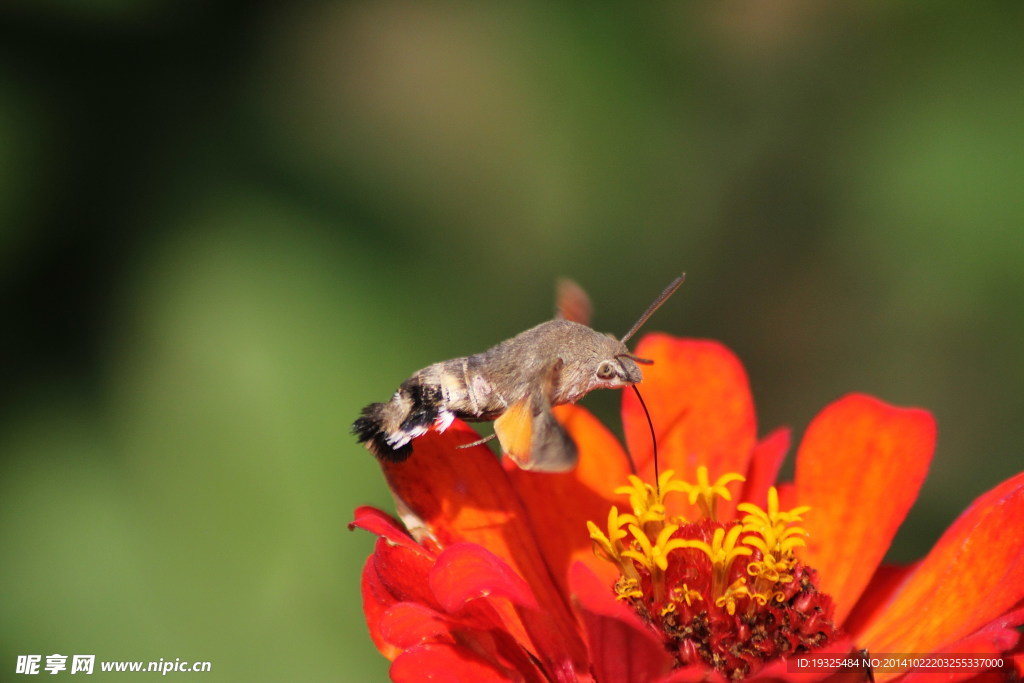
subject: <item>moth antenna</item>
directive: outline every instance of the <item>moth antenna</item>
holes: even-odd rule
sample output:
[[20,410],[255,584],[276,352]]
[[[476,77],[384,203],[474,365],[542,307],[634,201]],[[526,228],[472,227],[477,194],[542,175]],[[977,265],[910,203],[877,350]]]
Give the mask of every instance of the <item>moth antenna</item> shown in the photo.
[[[652,440],[653,457],[655,480],[655,487],[660,500],[660,474],[656,435],[651,417],[637,386],[633,383],[632,387],[643,409],[649,428]],[[636,468],[632,460],[632,456],[630,455],[630,462],[634,475],[636,472]]]
[[669,284],[641,316],[629,331],[620,339],[624,343],[630,339],[646,322],[653,314],[681,285],[685,278],[685,273],[683,273]]

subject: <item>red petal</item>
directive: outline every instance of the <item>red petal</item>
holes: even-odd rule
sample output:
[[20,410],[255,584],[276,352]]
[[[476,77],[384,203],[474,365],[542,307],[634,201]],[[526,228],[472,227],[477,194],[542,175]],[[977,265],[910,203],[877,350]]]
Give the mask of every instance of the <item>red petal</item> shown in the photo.
[[660,639],[646,627],[634,611],[615,599],[612,589],[580,562],[570,569],[570,579],[576,609],[586,630],[592,665],[592,671],[597,681],[607,681],[647,683],[669,672],[673,661],[666,651]]
[[861,594],[888,548],[898,528],[915,499],[926,474],[935,444],[935,427],[933,417],[924,410],[893,407],[869,396],[853,394],[839,400],[824,409],[810,424],[797,454],[795,482],[798,504],[812,507],[803,524],[809,533],[808,545],[801,554],[805,562],[819,570],[820,590],[833,596],[836,606],[835,622],[842,623]]
[[403,650],[428,641],[443,639],[453,643],[451,632],[453,624],[448,617],[422,604],[405,602],[395,604],[382,615],[381,624],[381,633],[387,640]]
[[400,463],[382,463],[382,467],[394,493],[422,522],[442,548],[463,541],[483,546],[506,563],[525,580],[545,612],[547,621],[560,636],[558,643],[537,643],[538,648],[559,647],[560,654],[546,649],[541,655],[552,670],[566,665],[562,660],[568,658],[571,670],[585,668],[585,648],[565,596],[553,581],[523,507],[497,457],[483,445],[459,450],[456,446],[478,440],[477,433],[458,420],[443,435],[432,431],[414,440],[414,452],[409,459]]
[[[1003,659],[1005,663],[1001,674],[1004,678],[995,680],[1008,680],[1010,672],[1014,669],[1013,663],[1009,657],[1003,657],[1004,653],[1008,652],[1018,645],[1022,636],[1016,629],[1024,620],[1024,607],[1000,617],[988,625],[967,637],[941,649],[937,654],[960,658],[973,657],[980,659]],[[900,681],[908,683],[932,683],[935,679],[935,671],[923,671],[908,674]],[[977,676],[982,669],[972,671],[950,671],[944,680],[955,681],[972,679]]]
[[1024,598],[1024,472],[1001,484],[975,501],[951,526],[905,581],[886,606],[876,612],[875,618],[858,633],[858,642],[876,651],[893,652],[931,652],[974,632],[1014,607]]
[[427,584],[427,579],[433,566],[434,560],[428,556],[420,549],[413,549],[403,546],[393,545],[383,538],[378,540],[371,558],[380,580],[380,584],[392,597],[394,602],[412,601],[422,603],[434,607],[438,606]]
[[457,420],[443,435],[430,432],[414,441],[414,452],[408,460],[400,463],[381,463],[393,492],[422,522],[442,547],[465,541],[485,547],[503,560],[528,582],[540,600],[557,604],[563,597],[556,594],[543,558],[537,550],[537,541],[531,528],[526,522],[523,507],[497,457],[483,445],[459,450],[456,446],[478,439],[476,432]]
[[392,680],[396,683],[418,683],[422,681],[433,680],[455,683],[471,683],[504,682],[510,680],[512,676],[465,647],[448,644],[430,643],[408,649],[394,661],[389,672]]
[[384,657],[392,661],[401,653],[401,649],[388,642],[381,629],[381,621],[387,609],[395,603],[393,597],[382,583],[375,567],[372,555],[364,566],[362,577],[361,588],[364,614],[372,641]]
[[879,566],[854,609],[847,618],[843,625],[844,630],[849,633],[859,633],[865,625],[875,619],[875,613],[886,605],[896,590],[900,587],[907,577],[916,567],[917,563],[902,566],[884,565]]
[[[781,428],[774,431],[756,444],[753,451],[749,468],[739,501],[750,502],[762,507],[766,507],[768,489],[776,483],[779,470],[791,443],[791,431],[787,428]],[[723,507],[722,519],[729,519]],[[720,501],[720,505],[725,505],[728,501]],[[736,499],[731,507],[735,508]]]
[[425,580],[434,561],[429,553],[413,541],[403,529],[388,515],[371,507],[364,506],[356,509],[355,520],[348,526],[362,528],[380,536],[373,554],[367,559],[362,578],[363,609],[372,640],[386,658],[393,660],[401,651],[382,626],[384,615],[395,604],[404,600],[429,601],[433,604],[431,594],[425,590]]
[[[1015,678],[1011,677],[1015,674],[999,671],[990,671],[979,674],[973,674],[965,679],[952,679],[958,681],[962,680],[965,683],[1006,683],[1009,681],[1020,681],[1020,675]],[[933,675],[928,681],[928,683],[935,683],[935,678]],[[946,683],[949,679],[940,679],[941,683]],[[900,679],[901,683],[905,679]]]
[[416,543],[409,535],[407,531],[391,516],[375,508],[368,506],[361,506],[356,508],[353,521],[348,525],[350,530],[358,528],[368,531],[388,540],[392,545],[399,545],[422,552],[429,555],[427,551]]
[[658,683],[725,683],[726,679],[718,672],[710,669],[709,667],[698,665],[692,665],[673,671],[664,677],[657,679]]
[[[745,370],[734,354],[722,345],[715,341],[676,338],[662,334],[649,334],[637,345],[636,354],[654,361],[654,365],[643,369],[644,379],[639,388],[650,411],[656,434],[662,471],[673,469],[679,478],[694,482],[697,465],[707,465],[712,480],[728,472],[746,473],[756,437],[755,413]],[[651,482],[653,473],[651,437],[643,411],[633,392],[627,390],[623,402],[623,421],[627,444],[636,461],[641,478]]]
[[[496,600],[498,592],[513,593],[517,590],[527,590],[526,602],[533,600],[521,578],[501,576],[512,571],[492,555],[478,563],[476,554],[487,555],[483,548],[462,544],[445,551],[431,575],[429,583],[449,614],[445,614],[424,604],[402,602],[390,607],[380,618],[380,633],[383,638],[401,648],[409,648],[425,642],[454,642],[471,647],[474,652],[485,655],[488,661],[516,671],[534,671],[536,667],[524,649],[530,645],[531,638],[513,606],[507,600]],[[459,575],[470,585],[466,590],[445,585]],[[481,593],[498,584],[495,594],[483,599]],[[488,583],[484,577],[496,573],[498,577]],[[502,584],[517,582],[518,586],[511,590]],[[493,562],[503,567],[494,568]]]
[[780,510],[788,510],[798,506],[796,487],[793,482],[783,482],[776,484],[776,487],[779,499],[779,506]]
[[506,564],[481,546],[468,543],[462,543],[448,547],[439,557],[429,579],[430,586],[437,600],[447,612],[456,613],[469,601],[488,596],[507,598],[516,605],[537,608],[537,603],[528,585]]
[[[472,609],[473,614],[467,619],[451,617],[424,606],[412,603],[398,603],[389,609],[382,620],[382,631],[387,640],[404,649],[414,648],[426,643],[455,644],[467,647],[498,669],[517,672],[521,678],[540,679],[541,675],[530,655],[515,638],[502,629],[493,611],[486,609]],[[475,607],[487,607],[478,603]]]
[[509,477],[518,492],[553,577],[563,593],[568,593],[568,569],[574,561],[582,561],[610,581],[619,575],[613,565],[594,556],[586,524],[588,520],[603,524],[613,503],[612,492],[615,487],[624,485],[630,470],[625,452],[614,435],[587,410],[574,404],[555,407],[555,414],[576,443],[580,454],[579,463],[573,471],[564,473],[541,473],[524,471],[511,464],[506,465]]

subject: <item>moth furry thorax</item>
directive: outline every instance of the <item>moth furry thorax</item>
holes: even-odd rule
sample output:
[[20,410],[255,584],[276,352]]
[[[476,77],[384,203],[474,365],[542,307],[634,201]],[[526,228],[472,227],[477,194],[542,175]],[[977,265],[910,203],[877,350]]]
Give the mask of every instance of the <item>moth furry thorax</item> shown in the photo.
[[529,329],[478,354],[435,363],[420,370],[403,382],[388,402],[368,404],[353,425],[353,433],[378,459],[402,461],[411,454],[414,440],[433,428],[443,433],[457,417],[469,421],[495,420],[495,432],[504,452],[523,468],[550,471],[570,469],[577,459],[576,445],[550,412],[553,406],[576,402],[592,390],[603,388],[618,389],[643,381],[638,363],[647,362],[632,355],[624,343],[682,282],[682,276],[674,280],[621,340],[592,330],[585,320],[570,320],[568,312],[589,314],[590,303],[578,285],[559,287],[559,317]]

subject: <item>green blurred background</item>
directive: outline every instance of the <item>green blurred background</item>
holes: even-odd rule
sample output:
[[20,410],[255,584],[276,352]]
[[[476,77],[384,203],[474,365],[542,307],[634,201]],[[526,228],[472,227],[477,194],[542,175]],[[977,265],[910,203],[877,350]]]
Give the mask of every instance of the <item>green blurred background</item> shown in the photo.
[[[374,461],[347,432],[361,405],[385,398],[411,371],[436,360],[475,352],[551,316],[554,278],[572,275],[591,293],[598,328],[621,334],[677,271],[688,281],[648,328],[721,340],[737,351],[749,371],[763,433],[784,423],[801,433],[818,409],[850,390],[930,408],[939,421],[934,467],[890,559],[918,558],[971,500],[1021,468],[1024,264],[1024,7],[1020,3],[734,2],[591,6],[557,3],[255,3],[166,0],[24,1],[0,8],[0,257],[3,292],[0,516],[0,671],[10,679],[17,654],[95,654],[101,659],[211,660],[210,680],[382,680],[387,668],[368,640],[360,611],[359,574],[373,538],[345,530],[356,504],[392,505]],[[617,395],[606,391],[585,401],[617,427]]]

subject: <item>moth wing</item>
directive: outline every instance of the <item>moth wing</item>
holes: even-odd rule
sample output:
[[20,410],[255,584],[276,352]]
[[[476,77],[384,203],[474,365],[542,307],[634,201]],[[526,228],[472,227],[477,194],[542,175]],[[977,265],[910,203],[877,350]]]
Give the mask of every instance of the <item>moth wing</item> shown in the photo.
[[592,312],[592,306],[588,296],[581,286],[571,279],[560,278],[556,286],[556,317],[589,326]]
[[579,455],[574,442],[552,413],[550,398],[556,385],[564,362],[558,359],[549,366],[539,389],[513,405],[494,423],[495,432],[505,452],[521,469],[552,472],[566,471],[574,467]]
[[529,458],[522,462],[516,461],[522,469],[547,472],[564,472],[574,468],[578,459],[578,451],[575,443],[548,407],[533,419],[533,433]]
[[533,418],[531,404],[531,396],[527,397],[509,406],[503,414],[494,421],[494,430],[504,453],[514,461],[518,466],[523,467],[525,462],[529,462],[533,432]]

